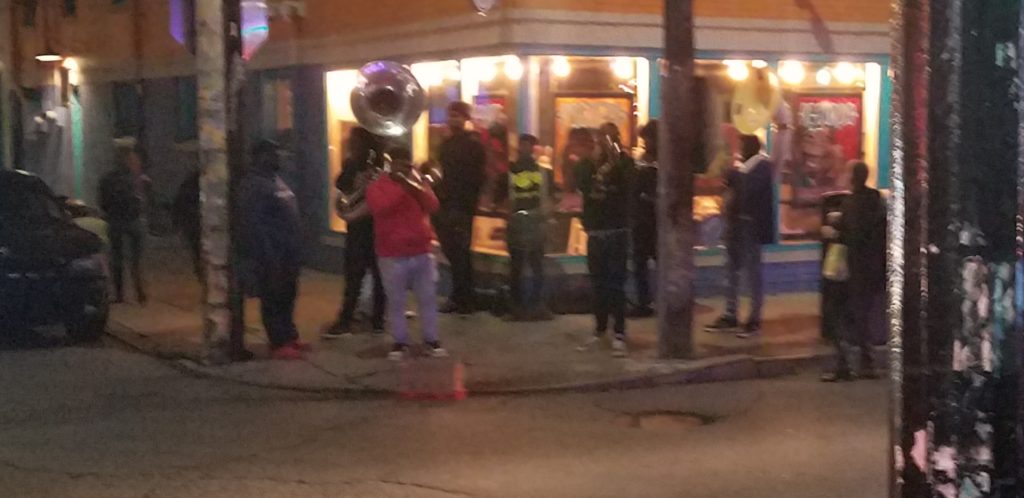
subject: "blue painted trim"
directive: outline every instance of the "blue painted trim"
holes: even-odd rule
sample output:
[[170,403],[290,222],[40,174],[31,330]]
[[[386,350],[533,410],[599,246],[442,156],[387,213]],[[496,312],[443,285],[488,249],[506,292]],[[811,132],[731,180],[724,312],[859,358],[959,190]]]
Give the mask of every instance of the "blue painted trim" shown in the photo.
[[879,122],[878,157],[877,161],[878,167],[878,178],[877,183],[880,189],[891,189],[891,115],[893,88],[893,82],[889,75],[891,65],[887,62],[881,65],[882,77],[882,88],[880,102]]
[[651,119],[660,119],[662,114],[662,100],[661,95],[662,77],[659,65],[659,59],[656,57],[646,57],[650,66],[649,105],[649,114]]

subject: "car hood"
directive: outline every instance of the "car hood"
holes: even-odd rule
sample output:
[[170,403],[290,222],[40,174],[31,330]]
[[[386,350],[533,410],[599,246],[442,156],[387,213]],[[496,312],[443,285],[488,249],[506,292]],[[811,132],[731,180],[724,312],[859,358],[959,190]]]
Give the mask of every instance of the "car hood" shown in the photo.
[[29,271],[49,269],[63,265],[75,259],[87,257],[100,252],[103,247],[101,239],[96,235],[69,222],[56,222],[48,225],[22,228],[12,227],[0,228],[0,269],[8,270]]

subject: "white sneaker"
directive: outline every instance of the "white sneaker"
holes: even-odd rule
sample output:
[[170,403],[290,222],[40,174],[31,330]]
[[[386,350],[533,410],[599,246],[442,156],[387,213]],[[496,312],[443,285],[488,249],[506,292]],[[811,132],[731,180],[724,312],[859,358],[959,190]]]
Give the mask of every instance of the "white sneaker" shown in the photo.
[[433,343],[426,343],[426,348],[429,355],[434,358],[445,358],[449,356],[448,352],[442,347],[438,341]]
[[388,359],[392,361],[402,361],[405,357],[408,347],[402,344],[395,344],[392,349],[388,354]]
[[595,349],[599,346],[603,339],[603,336],[592,335],[576,348],[577,351],[582,352],[590,351]]
[[616,338],[617,339],[613,339],[612,344],[613,356],[617,358],[622,358],[627,356],[628,352],[628,348],[626,343],[624,340]]

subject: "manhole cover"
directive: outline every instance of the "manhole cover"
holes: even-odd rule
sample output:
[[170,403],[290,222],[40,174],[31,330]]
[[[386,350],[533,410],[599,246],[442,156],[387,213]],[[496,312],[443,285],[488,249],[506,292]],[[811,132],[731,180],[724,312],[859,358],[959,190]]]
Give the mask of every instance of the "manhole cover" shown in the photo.
[[685,430],[697,428],[714,423],[714,418],[706,415],[684,412],[661,411],[622,415],[617,418],[618,424],[629,428],[659,430]]

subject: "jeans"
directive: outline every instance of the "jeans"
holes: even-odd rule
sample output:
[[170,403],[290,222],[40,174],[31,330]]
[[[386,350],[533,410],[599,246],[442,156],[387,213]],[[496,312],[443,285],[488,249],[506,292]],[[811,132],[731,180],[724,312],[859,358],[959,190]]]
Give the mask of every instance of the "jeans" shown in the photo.
[[450,301],[456,306],[463,309],[473,309],[475,293],[471,246],[472,242],[473,214],[450,210],[444,210],[436,218],[435,224],[442,250],[450,265],[453,288]]
[[[509,248],[511,262],[510,275],[510,288],[514,305],[520,308],[537,305],[541,302],[543,297],[544,277],[543,267],[544,255],[544,248],[524,249]],[[532,284],[529,299],[526,295],[526,291],[523,287],[523,270],[526,265],[530,266],[531,274],[530,278]]]
[[379,263],[387,299],[387,316],[395,342],[399,344],[409,344],[408,324],[405,315],[406,292],[411,290],[416,298],[422,337],[425,342],[438,342],[438,313],[436,295],[436,283],[437,271],[435,259],[430,253],[411,257],[380,258]]
[[596,321],[596,335],[604,335],[607,331],[609,318],[614,318],[614,333],[617,338],[625,338],[625,287],[628,271],[629,234],[628,230],[610,230],[608,231],[595,231],[588,234],[588,251],[587,262],[595,298],[594,309]]
[[763,290],[762,259],[762,245],[755,239],[752,226],[747,222],[741,221],[736,231],[727,242],[727,271],[728,277],[726,297],[726,316],[733,318],[738,318],[738,299],[741,274],[745,273],[750,289],[752,304],[748,324],[761,324],[764,297]]
[[260,296],[261,314],[271,347],[276,348],[283,346],[298,339],[298,332],[294,322],[294,313],[298,287],[298,273],[284,275],[276,275],[272,278],[266,278],[266,281],[260,283]]
[[130,252],[130,264],[138,299],[143,302],[146,298],[141,268],[144,230],[141,221],[124,223],[120,222],[111,222],[108,229],[111,251],[111,263],[117,300],[123,300],[124,294],[124,274],[125,244],[128,244]]
[[373,280],[372,296],[373,300],[372,326],[376,331],[384,328],[385,298],[385,292],[382,278],[377,259],[371,241],[353,241],[346,249],[344,267],[345,288],[342,308],[338,317],[339,324],[346,326],[352,323],[358,305],[363,283],[365,276],[369,272]]

